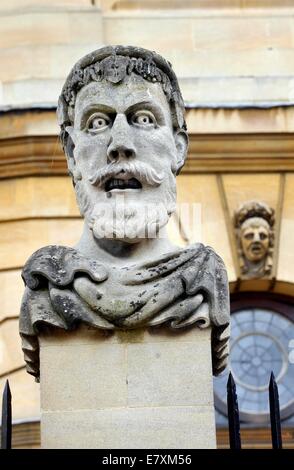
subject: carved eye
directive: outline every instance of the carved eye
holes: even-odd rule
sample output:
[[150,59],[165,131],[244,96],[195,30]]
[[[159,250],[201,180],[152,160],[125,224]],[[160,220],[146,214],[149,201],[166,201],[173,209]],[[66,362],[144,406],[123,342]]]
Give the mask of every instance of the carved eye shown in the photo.
[[153,114],[149,111],[145,111],[140,111],[134,114],[132,118],[132,122],[137,125],[141,127],[146,127],[155,126],[156,124],[156,120]]
[[263,240],[267,239],[268,238],[267,234],[263,233],[260,234],[260,239]]
[[246,234],[245,235],[245,239],[248,240],[252,240],[254,238],[254,234],[251,232]]
[[88,120],[86,125],[86,129],[90,132],[94,134],[104,130],[109,126],[111,122],[109,118],[105,115],[101,113],[95,113],[95,114],[91,116]]

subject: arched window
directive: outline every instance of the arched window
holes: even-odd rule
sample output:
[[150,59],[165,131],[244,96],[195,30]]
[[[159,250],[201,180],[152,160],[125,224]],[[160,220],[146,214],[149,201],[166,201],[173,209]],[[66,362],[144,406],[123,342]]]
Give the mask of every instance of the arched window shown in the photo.
[[231,296],[231,327],[230,356],[228,368],[218,377],[214,379],[215,401],[216,409],[226,416],[226,384],[229,371],[233,374],[236,383],[240,416],[241,420],[248,423],[265,424],[269,421],[268,387],[271,371],[274,371],[279,390],[281,419],[285,420],[294,414],[294,299],[285,297],[261,293],[246,293]]

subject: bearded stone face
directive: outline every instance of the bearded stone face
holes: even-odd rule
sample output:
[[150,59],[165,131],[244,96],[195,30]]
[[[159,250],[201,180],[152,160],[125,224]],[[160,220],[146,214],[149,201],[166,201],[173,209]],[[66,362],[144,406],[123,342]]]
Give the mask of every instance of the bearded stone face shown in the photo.
[[246,258],[250,261],[254,263],[260,261],[265,258],[268,252],[270,239],[270,228],[267,222],[263,219],[258,217],[254,217],[246,220],[241,227],[241,243],[243,252]]
[[105,80],[88,84],[78,92],[74,112],[74,125],[66,128],[74,145],[73,155],[68,157],[68,167],[73,176],[78,203],[81,211],[96,238],[111,238],[122,239],[129,242],[135,242],[142,238],[157,236],[160,228],[164,226],[175,209],[176,195],[175,174],[182,164],[187,152],[187,138],[184,132],[174,130],[170,106],[160,84],[148,82],[139,76],[132,74],[118,84]]

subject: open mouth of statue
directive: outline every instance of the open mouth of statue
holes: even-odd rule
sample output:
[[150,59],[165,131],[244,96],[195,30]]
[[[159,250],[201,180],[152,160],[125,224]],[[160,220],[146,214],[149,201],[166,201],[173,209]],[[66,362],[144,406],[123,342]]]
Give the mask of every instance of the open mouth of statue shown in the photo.
[[140,189],[142,188],[142,184],[135,178],[125,179],[111,178],[105,182],[105,191],[107,192],[118,189],[118,190],[133,189]]

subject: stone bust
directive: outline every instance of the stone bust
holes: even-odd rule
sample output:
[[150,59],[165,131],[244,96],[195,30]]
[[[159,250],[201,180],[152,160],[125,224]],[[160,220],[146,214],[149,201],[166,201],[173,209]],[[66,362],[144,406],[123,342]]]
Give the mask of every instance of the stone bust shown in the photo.
[[274,210],[263,202],[254,201],[250,201],[243,204],[235,214],[235,224],[241,272],[245,278],[258,278],[270,276],[272,270],[273,262],[274,232]]
[[197,326],[201,328],[212,327],[212,358],[214,374],[218,374],[225,368],[228,354],[229,326],[229,302],[227,274],[221,258],[209,247],[197,244],[181,249],[171,244],[166,235],[166,225],[176,205],[176,177],[184,164],[187,153],[188,139],[184,114],[184,105],[177,79],[170,63],[154,52],[136,47],[112,46],[99,49],[81,59],[73,68],[66,80],[59,99],[57,112],[61,131],[60,135],[81,214],[84,218],[84,231],[76,247],[50,246],[42,248],[31,256],[24,267],[22,275],[26,286],[20,316],[20,331],[28,372],[39,378],[39,358],[38,335],[44,326],[71,330],[81,323],[106,330],[151,327],[165,324],[175,329]]

